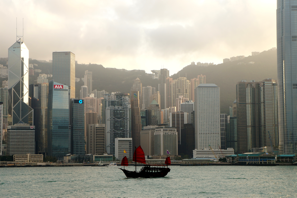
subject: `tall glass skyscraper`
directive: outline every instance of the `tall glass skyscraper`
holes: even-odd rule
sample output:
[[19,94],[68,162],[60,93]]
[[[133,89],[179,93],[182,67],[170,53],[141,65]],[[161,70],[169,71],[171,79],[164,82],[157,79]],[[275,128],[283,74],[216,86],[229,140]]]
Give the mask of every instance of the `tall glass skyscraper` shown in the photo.
[[50,81],[49,86],[48,112],[48,145],[49,155],[56,157],[61,160],[65,155],[71,152],[71,130],[69,126],[70,122],[69,115],[70,117],[69,106],[69,86],[65,85],[52,81]]
[[85,154],[85,119],[84,114],[85,116],[84,109],[84,100],[80,99],[72,99],[71,102],[71,110],[70,108],[71,114],[71,121],[70,119],[71,125],[71,135],[72,141],[71,139],[72,145],[72,154],[83,155]]
[[29,51],[27,47],[20,37],[8,50],[8,82],[9,96],[10,100],[9,101],[10,105],[9,109],[9,114],[12,115],[12,125],[19,123],[27,123],[33,125],[33,113],[32,109],[29,105]]
[[43,83],[39,84],[34,85],[34,93],[32,99],[32,106],[34,109],[34,118],[36,130],[35,136],[36,142],[36,153],[39,154],[47,154],[48,152],[48,108],[49,88],[49,83]]
[[288,154],[297,152],[297,77],[296,79],[297,73],[297,0],[278,0],[277,3],[277,60],[278,82],[278,97],[279,141],[279,149],[281,153]]
[[53,81],[69,86],[70,90],[70,98],[73,99],[75,98],[75,54],[71,52],[53,52],[52,59],[52,67]]

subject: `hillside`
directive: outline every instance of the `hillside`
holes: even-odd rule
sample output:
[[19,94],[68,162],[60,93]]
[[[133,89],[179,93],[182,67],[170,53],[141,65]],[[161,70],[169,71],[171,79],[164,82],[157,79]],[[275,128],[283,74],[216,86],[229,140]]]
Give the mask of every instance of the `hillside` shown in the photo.
[[244,80],[249,81],[253,80],[257,81],[261,81],[267,78],[272,78],[277,80],[277,58],[276,49],[270,49],[272,50],[265,51],[255,56],[250,56],[238,61],[231,62],[205,67],[193,65],[186,66],[180,71],[176,74],[172,76],[175,79],[179,77],[186,77],[190,79],[197,77],[198,74],[202,74],[206,75],[206,79],[207,83],[214,83],[220,87],[221,99],[221,113],[228,113],[228,108],[236,98],[236,85],[238,81]]
[[[247,57],[241,60],[206,67],[194,65],[188,65],[176,74],[170,77],[175,79],[179,77],[186,77],[189,79],[195,78],[199,74],[203,74],[207,76],[207,83],[215,83],[220,87],[221,97],[221,112],[228,113],[228,106],[230,106],[235,99],[236,91],[236,83],[242,80],[250,81],[251,80],[260,81],[269,78],[276,79],[277,75],[276,60],[276,48],[263,52],[258,55]],[[110,68],[106,68],[101,65],[93,64],[76,64],[76,78],[83,78],[85,69],[93,72],[93,89],[101,90],[105,90],[109,92],[114,91],[129,92],[134,80],[138,77],[142,82],[144,87],[149,85],[157,88],[158,81],[151,78],[151,76],[142,70],[129,70]],[[30,64],[35,64],[39,65],[34,69],[40,69],[42,73],[51,74],[52,68],[51,62],[42,61],[30,59]],[[82,81],[76,83],[76,96],[79,96],[80,87],[84,84]],[[30,84],[36,82],[36,78],[40,74],[36,72],[34,76],[30,76]],[[7,58],[0,58],[0,64],[7,65]],[[5,79],[0,79],[0,83]]]

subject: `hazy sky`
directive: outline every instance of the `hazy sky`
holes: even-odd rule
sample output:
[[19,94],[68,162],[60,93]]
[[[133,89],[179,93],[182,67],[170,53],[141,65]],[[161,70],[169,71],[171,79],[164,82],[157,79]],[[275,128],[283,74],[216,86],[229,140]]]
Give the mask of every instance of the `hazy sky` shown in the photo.
[[7,57],[7,50],[15,42],[16,28],[16,16],[18,20],[18,34],[22,34],[22,17],[25,22],[25,42],[30,51],[30,58],[44,60],[52,60],[52,51],[70,51],[74,52],[79,63],[96,63],[108,67],[129,69],[142,69],[148,71],[153,69],[168,68],[171,74],[175,73],[191,62],[206,62],[221,63],[223,58],[240,55],[248,56],[253,51],[264,51],[276,46],[276,0],[146,0],[89,0],[85,1],[71,0],[0,0],[0,57]]

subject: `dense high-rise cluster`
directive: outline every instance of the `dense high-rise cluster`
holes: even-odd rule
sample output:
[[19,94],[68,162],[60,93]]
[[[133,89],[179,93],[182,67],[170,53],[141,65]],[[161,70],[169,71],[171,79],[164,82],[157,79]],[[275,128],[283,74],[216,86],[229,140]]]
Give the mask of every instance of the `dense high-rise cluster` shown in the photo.
[[[153,70],[155,85],[145,82],[143,87],[141,76],[135,77],[128,94],[111,89],[107,86],[102,90],[92,89],[99,86],[93,83],[93,73],[90,69],[85,71],[81,88],[76,88],[76,84],[80,79],[75,77],[75,54],[69,51],[57,52],[52,52],[52,75],[40,74],[36,82],[30,84],[29,76],[35,74],[29,62],[29,51],[22,38],[18,38],[16,42],[8,49],[8,67],[0,65],[1,75],[8,75],[8,81],[3,81],[0,91],[0,155],[29,154],[41,154],[45,156],[63,160],[65,156],[71,156],[77,161],[90,160],[90,156],[102,160],[110,159],[110,157],[121,158],[125,155],[131,159],[134,148],[141,145],[147,156],[159,158],[168,155],[177,157],[200,158],[215,158],[227,155],[251,152],[260,152],[279,154],[291,154],[297,152],[297,64],[297,28],[296,24],[297,16],[297,2],[293,0],[277,0],[277,61],[278,79],[265,79],[261,81],[248,81],[243,80],[234,85],[236,96],[234,101],[229,108],[229,112],[221,112],[220,97],[221,93],[218,85],[206,82],[206,75],[196,73],[193,79],[189,79],[185,76],[171,77],[168,69]],[[242,56],[236,59],[224,60],[225,62],[241,60]],[[80,97],[75,95],[75,89],[80,90]],[[6,147],[2,146],[2,139]]]

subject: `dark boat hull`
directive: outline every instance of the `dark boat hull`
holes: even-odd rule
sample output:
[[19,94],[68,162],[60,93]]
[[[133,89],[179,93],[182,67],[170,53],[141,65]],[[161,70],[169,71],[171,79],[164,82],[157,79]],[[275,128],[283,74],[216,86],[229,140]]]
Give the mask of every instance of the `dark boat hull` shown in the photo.
[[139,172],[126,170],[121,168],[119,168],[123,171],[127,178],[150,178],[165,177],[170,171],[170,169],[168,168],[155,168],[156,172],[154,172],[150,169],[143,169]]

